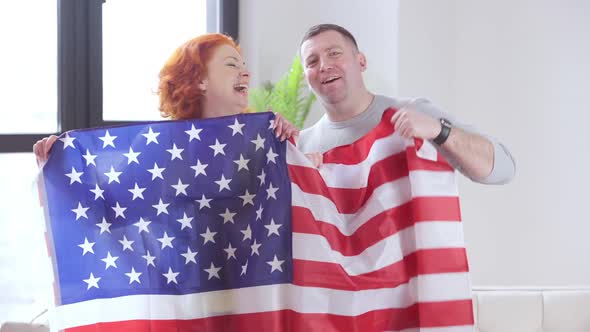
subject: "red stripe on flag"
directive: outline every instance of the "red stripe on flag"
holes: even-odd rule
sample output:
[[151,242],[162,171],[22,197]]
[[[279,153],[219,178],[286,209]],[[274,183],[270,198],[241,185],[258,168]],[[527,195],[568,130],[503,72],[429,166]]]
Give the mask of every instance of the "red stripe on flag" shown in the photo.
[[319,287],[353,291],[369,289],[392,288],[407,283],[410,279],[419,275],[441,273],[448,273],[467,272],[468,268],[466,252],[464,248],[447,248],[443,249],[425,249],[417,251],[406,256],[400,261],[375,271],[356,276],[349,276],[340,264],[293,259],[293,284],[309,287]]
[[350,189],[348,188],[333,188],[327,186],[317,169],[301,166],[289,165],[288,168],[291,181],[297,184],[303,192],[321,195],[333,201],[340,213],[345,213],[349,214],[354,213],[362,207],[376,188],[385,183],[393,181],[403,177],[408,176],[408,171],[405,165],[407,165],[405,153],[402,153],[393,155],[378,162],[371,167],[367,182],[367,187]]
[[309,209],[297,206],[292,207],[292,226],[293,232],[320,235],[326,238],[331,248],[347,256],[357,255],[376,243],[408,227],[413,226],[416,222],[427,221],[460,221],[459,204],[459,197],[420,197],[400,206],[383,212],[370,219],[357,229],[353,234],[346,236],[334,225],[314,218]]
[[372,195],[375,189],[384,184],[408,176],[408,170],[407,165],[410,165],[410,171],[422,170],[431,171],[452,171],[452,168],[448,165],[416,157],[413,153],[410,153],[410,160],[407,159],[405,151],[388,157],[379,161],[372,166],[367,179],[367,186],[362,188],[338,188],[328,187],[317,169],[303,166],[293,165],[288,166],[289,174],[292,182],[298,185],[302,191],[311,194],[321,195],[333,201],[340,213],[352,214],[358,211]]
[[[394,132],[393,126],[387,121],[382,120],[376,127],[363,137],[351,144],[337,147],[323,154],[323,163],[334,163],[348,165],[358,164],[366,159],[375,140],[388,136]],[[396,110],[391,108],[383,113],[383,118],[392,116]]]
[[462,300],[431,303],[419,303],[406,308],[398,309],[387,309],[371,311],[357,316],[347,316],[317,313],[301,313],[290,310],[286,310],[257,313],[221,316],[190,320],[138,320],[119,322],[98,323],[91,325],[67,329],[72,332],[112,332],[125,331],[129,332],[158,331],[164,332],[193,331],[209,332],[226,331],[288,331],[292,332],[305,331],[371,331],[398,330],[421,327],[431,327],[460,326],[473,324],[472,304],[471,300]]

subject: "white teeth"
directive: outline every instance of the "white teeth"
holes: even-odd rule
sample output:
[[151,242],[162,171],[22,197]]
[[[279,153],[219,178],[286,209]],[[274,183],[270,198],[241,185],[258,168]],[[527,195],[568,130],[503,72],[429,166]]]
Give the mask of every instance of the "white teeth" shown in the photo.
[[239,84],[234,86],[234,89],[241,92],[244,91],[248,90],[248,85],[246,84]]
[[322,81],[322,83],[327,83],[339,78],[340,77],[334,76],[330,77],[328,77],[328,78]]

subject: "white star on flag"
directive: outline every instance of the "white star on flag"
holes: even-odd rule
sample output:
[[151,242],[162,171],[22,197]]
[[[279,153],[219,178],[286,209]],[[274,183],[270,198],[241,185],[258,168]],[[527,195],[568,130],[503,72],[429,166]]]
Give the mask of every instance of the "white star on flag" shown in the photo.
[[100,228],[100,234],[101,234],[105,232],[111,233],[110,228],[112,224],[113,223],[108,223],[104,217],[103,217],[101,223],[96,224],[96,226]]
[[217,156],[215,155],[220,154],[225,155],[224,148],[226,145],[227,144],[222,144],[216,139],[214,145],[210,145],[209,147],[214,150],[214,156]]
[[93,247],[95,243],[96,242],[89,242],[87,238],[85,237],[84,243],[78,245],[79,247],[83,249],[83,251],[82,255],[84,256],[86,253],[90,252],[90,253],[94,254]]
[[261,174],[256,177],[260,179],[260,185],[265,184],[266,172],[265,174],[264,169],[262,169],[261,172]]
[[272,147],[270,147],[269,150],[266,155],[267,159],[267,164],[271,162],[275,164],[276,164],[276,156],[277,158],[278,154],[274,153],[272,149]]
[[213,277],[220,279],[219,272],[221,269],[221,267],[215,267],[213,263],[212,261],[209,269],[204,269],[208,274],[208,280],[209,280]]
[[130,164],[133,162],[139,164],[139,162],[137,158],[141,153],[139,152],[134,152],[131,146],[128,153],[124,153],[123,155],[128,158],[128,164]]
[[147,140],[146,145],[148,145],[153,142],[157,144],[159,144],[157,137],[161,134],[158,132],[153,132],[152,128],[150,126],[147,134],[142,134],[142,136],[146,137]]
[[162,172],[166,169],[164,168],[159,168],[157,164],[158,163],[154,163],[154,168],[150,169],[146,169],[152,174],[152,180],[154,180],[156,178],[164,179],[162,175]]
[[89,210],[89,207],[83,207],[81,204],[79,201],[78,206],[76,209],[72,209],[70,210],[76,213],[76,220],[77,220],[81,217],[88,219],[88,217],[86,213],[87,210]]
[[209,203],[212,199],[207,199],[204,194],[202,194],[202,198],[199,200],[194,200],[199,203],[199,210],[200,210],[204,207],[212,208],[211,207]]
[[232,243],[229,243],[227,248],[222,249],[227,253],[227,260],[230,260],[230,258],[238,259],[236,257],[235,251],[236,253],[237,248],[233,248],[231,244]]
[[280,188],[276,187],[273,187],[272,183],[270,183],[268,189],[266,189],[267,195],[267,199],[274,198],[275,200],[277,199],[276,195],[276,191]]
[[136,241],[131,241],[127,239],[125,235],[124,235],[123,239],[118,241],[122,244],[123,248],[123,251],[127,250],[134,251],[133,247],[132,249],[132,244]]
[[155,205],[152,205],[153,207],[157,209],[157,216],[161,214],[162,213],[168,214],[167,208],[169,204],[170,203],[166,203],[166,204],[162,202],[162,199],[159,199],[159,203]]
[[178,284],[176,277],[178,276],[179,272],[173,272],[173,270],[169,266],[168,272],[162,275],[167,278],[167,284],[170,284],[170,282],[175,282],[173,283]]
[[256,220],[262,219],[262,213],[264,209],[263,210],[262,203],[256,211]]
[[249,170],[248,165],[248,161],[249,163],[250,159],[244,159],[242,154],[240,154],[240,159],[238,160],[234,160],[234,164],[235,162],[238,166],[238,171],[240,171],[242,169]]
[[180,254],[184,257],[185,257],[185,265],[186,265],[190,262],[192,262],[196,264],[196,260],[195,257],[197,254],[197,252],[192,252],[190,248],[191,247],[187,247],[187,251],[188,252]]
[[142,193],[147,189],[145,188],[140,188],[136,181],[134,188],[127,190],[133,194],[132,200],[134,200],[137,198],[145,199],[144,198]]
[[110,251],[107,251],[107,257],[106,257],[102,259],[101,260],[106,263],[105,270],[112,266],[112,267],[117,268],[116,262],[115,261],[119,258],[118,256],[114,256],[114,258],[110,253]]
[[226,208],[224,213],[220,214],[219,215],[219,216],[223,217],[224,221],[223,220],[224,225],[225,223],[230,222],[233,224],[234,222],[233,217],[238,213],[233,213],[227,208]]
[[255,253],[258,257],[260,255],[259,251],[258,251],[261,245],[261,243],[257,243],[256,238],[251,246],[251,256],[254,256]]
[[249,224],[246,229],[240,231],[243,235],[243,241],[245,241],[247,239],[252,239],[252,232]]
[[234,123],[235,124],[227,126],[231,129],[232,129],[232,136],[233,136],[238,133],[242,135],[243,135],[242,128],[243,127],[246,125],[242,123],[239,123],[237,119],[238,118],[234,119]]
[[244,195],[239,196],[243,201],[243,206],[250,204],[253,206],[254,206],[254,201],[253,201],[256,195],[254,194],[250,194],[248,190],[245,191]]
[[257,138],[255,140],[251,140],[252,143],[255,144],[255,151],[257,151],[259,149],[264,149],[264,147],[265,139],[260,136],[260,134],[257,134]]
[[75,168],[73,166],[72,169],[71,173],[66,173],[65,175],[70,178],[70,185],[74,183],[75,182],[82,183],[80,178],[83,174],[83,172],[77,172]]
[[119,202],[116,202],[116,206],[112,207],[112,208],[115,212],[115,218],[119,217],[119,216],[123,218],[124,219],[126,218],[124,213],[127,208],[125,207],[121,207],[119,204]]
[[278,229],[283,225],[281,224],[275,224],[274,219],[271,218],[271,220],[270,224],[266,225],[263,226],[268,229],[268,233],[267,235],[269,238],[272,234],[276,234],[278,236],[280,236]]
[[93,273],[91,272],[89,277],[90,278],[82,280],[88,284],[87,290],[88,290],[93,287],[98,288],[99,288],[98,283],[99,282],[101,278],[99,276],[98,278],[94,277]]
[[194,219],[191,217],[189,218],[186,214],[186,212],[183,213],[183,218],[179,219],[176,220],[180,223],[181,223],[181,230],[182,230],[187,227],[192,229],[191,221]]
[[277,270],[281,272],[283,272],[281,265],[284,263],[284,260],[278,260],[276,255],[274,255],[274,257],[273,261],[268,261],[267,264],[269,264],[271,267],[271,273]]
[[248,262],[247,260],[245,264],[241,266],[241,271],[240,276],[245,275],[247,272]]
[[75,137],[71,137],[70,138],[69,133],[65,132],[65,137],[61,138],[58,139],[62,142],[63,142],[63,148],[64,150],[68,147],[74,148],[75,149],[73,142],[76,138]]
[[103,197],[104,190],[102,190],[96,183],[95,188],[96,189],[91,189],[89,190],[95,194],[95,200],[99,199],[97,198],[102,198],[104,201],[104,195]]
[[115,147],[114,140],[118,137],[116,136],[112,136],[110,135],[108,130],[106,130],[106,135],[98,138],[103,141],[103,148],[105,148],[107,146],[112,146],[114,149]]
[[201,140],[199,135],[202,130],[203,129],[196,129],[192,123],[191,125],[191,129],[184,132],[187,133],[189,136],[189,142],[190,142],[194,139]]
[[186,188],[190,185],[182,183],[180,178],[179,177],[178,182],[176,185],[171,185],[176,191],[175,197],[181,194],[187,196]]
[[104,173],[108,178],[108,184],[115,182],[120,183],[119,176],[123,173],[121,172],[117,172],[115,171],[113,166],[111,166],[110,170],[108,173]]
[[129,283],[130,284],[134,282],[141,283],[139,279],[139,276],[143,273],[137,272],[133,269],[135,268],[133,266],[131,270],[129,273],[125,273],[125,275],[126,275],[130,278]]
[[219,187],[219,192],[220,192],[224,189],[231,190],[229,186],[229,182],[231,181],[231,177],[230,179],[226,179],[222,173],[220,181],[213,181],[218,184],[220,188]]
[[137,223],[133,224],[138,227],[138,233],[140,233],[143,231],[147,233],[149,233],[148,225],[152,222],[148,220],[144,220],[141,216],[139,220]]
[[196,177],[200,174],[207,176],[205,170],[208,165],[209,164],[202,164],[198,158],[197,160],[197,164],[193,166],[189,166],[195,171],[195,177]]
[[81,156],[86,160],[86,166],[88,166],[91,164],[95,166],[96,166],[95,160],[97,156],[98,155],[92,155],[88,149],[86,149],[86,154]]
[[169,237],[167,234],[167,232],[164,232],[164,236],[161,238],[156,239],[162,244],[161,249],[163,249],[167,247],[173,248],[172,241],[176,238],[174,237]]
[[146,259],[147,266],[151,265],[151,266],[155,267],[155,265],[154,261],[156,257],[155,256],[151,256],[149,251],[148,249],[146,255],[141,256],[145,259]]
[[215,243],[214,236],[218,233],[216,232],[212,232],[208,229],[210,228],[208,226],[205,233],[201,233],[200,235],[204,238],[204,243],[202,244],[205,244],[209,242]]
[[183,160],[181,153],[185,150],[177,148],[175,144],[173,144],[173,148],[172,149],[168,149],[165,151],[168,151],[171,155],[171,161],[177,159]]

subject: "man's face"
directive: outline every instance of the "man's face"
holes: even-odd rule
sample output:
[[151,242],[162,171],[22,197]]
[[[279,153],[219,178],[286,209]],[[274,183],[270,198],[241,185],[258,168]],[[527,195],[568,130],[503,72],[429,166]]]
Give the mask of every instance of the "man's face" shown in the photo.
[[301,46],[301,56],[303,64],[305,77],[309,85],[316,95],[322,99],[324,103],[335,104],[344,101],[347,97],[351,96],[354,89],[359,89],[363,87],[362,77],[362,73],[365,69],[366,63],[364,57],[355,47],[352,42],[336,31],[329,30],[321,33],[305,41]]

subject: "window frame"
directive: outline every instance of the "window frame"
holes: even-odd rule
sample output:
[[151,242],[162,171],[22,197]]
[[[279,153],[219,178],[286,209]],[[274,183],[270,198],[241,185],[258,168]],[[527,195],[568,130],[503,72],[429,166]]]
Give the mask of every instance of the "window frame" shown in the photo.
[[[134,121],[104,121],[103,116],[102,46],[102,6],[106,0],[57,0],[57,69],[58,73],[57,86],[57,133],[53,132],[29,134],[0,134],[0,153],[32,152],[32,146],[38,140],[49,135],[62,133],[69,130],[117,125],[136,122]],[[238,41],[238,19],[239,9],[238,0],[207,0],[207,32],[223,32]]]

